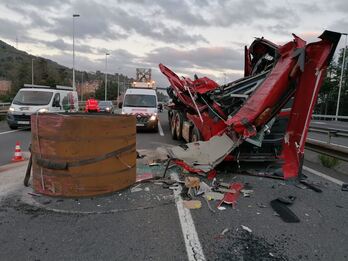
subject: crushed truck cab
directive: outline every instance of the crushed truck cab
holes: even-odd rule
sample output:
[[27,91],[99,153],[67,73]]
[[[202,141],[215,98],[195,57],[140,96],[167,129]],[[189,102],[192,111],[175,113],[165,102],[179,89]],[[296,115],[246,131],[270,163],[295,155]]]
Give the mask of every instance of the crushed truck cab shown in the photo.
[[326,70],[342,34],[326,30],[320,37],[320,41],[308,44],[302,39],[295,35],[292,40],[283,45],[277,45],[263,38],[257,38],[249,48],[245,46],[245,64],[244,71],[245,77],[231,83],[219,85],[211,79],[204,77],[193,80],[184,77],[180,78],[172,71],[161,63],[159,69],[168,79],[170,83],[168,93],[172,100],[168,107],[168,114],[173,139],[179,139],[184,138],[187,142],[208,141],[213,137],[225,134],[233,141],[233,149],[225,157],[238,162],[242,161],[269,162],[272,169],[267,169],[286,179],[297,177],[301,173],[304,152],[304,148],[312,113]]

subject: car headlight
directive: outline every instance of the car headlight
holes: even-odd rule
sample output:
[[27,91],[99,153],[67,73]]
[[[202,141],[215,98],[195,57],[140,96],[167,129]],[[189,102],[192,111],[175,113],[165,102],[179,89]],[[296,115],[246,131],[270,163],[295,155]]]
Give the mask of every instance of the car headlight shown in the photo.
[[150,118],[150,121],[154,121],[158,118],[157,117],[156,115],[152,115]]
[[14,112],[16,110],[12,107],[11,107],[7,110],[10,112]]
[[42,108],[37,111],[40,113],[47,113],[48,111],[48,109],[46,108]]
[[121,113],[122,114],[126,114],[123,110]]
[[110,111],[110,108],[108,107],[105,108],[106,111]]

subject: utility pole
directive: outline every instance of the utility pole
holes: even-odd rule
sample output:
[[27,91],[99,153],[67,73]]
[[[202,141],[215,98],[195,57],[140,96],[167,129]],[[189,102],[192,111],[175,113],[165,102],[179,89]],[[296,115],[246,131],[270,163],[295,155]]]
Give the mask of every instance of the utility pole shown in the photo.
[[117,98],[117,109],[119,106],[120,92],[119,78],[120,74],[119,71],[121,68],[122,67],[118,67],[118,82],[117,87],[118,85]]
[[107,99],[107,57],[109,54],[110,53],[106,53],[105,56],[105,102]]
[[73,90],[76,91],[75,74],[75,19],[76,17],[80,17],[80,15],[78,14],[74,14],[72,15],[73,19]]
[[82,72],[82,77],[80,90],[81,94],[80,97],[81,95],[80,99],[81,97],[81,101],[83,101],[83,80],[84,72]]
[[32,58],[32,84],[34,84],[34,65],[33,67],[34,63],[34,58]]
[[341,70],[340,80],[339,85],[339,89],[337,103],[336,112],[336,116],[335,120],[337,121],[338,120],[338,116],[340,104],[340,100],[342,85],[343,76],[345,65],[345,60],[347,45],[347,33],[341,33],[341,35],[345,35],[345,42],[343,56]]

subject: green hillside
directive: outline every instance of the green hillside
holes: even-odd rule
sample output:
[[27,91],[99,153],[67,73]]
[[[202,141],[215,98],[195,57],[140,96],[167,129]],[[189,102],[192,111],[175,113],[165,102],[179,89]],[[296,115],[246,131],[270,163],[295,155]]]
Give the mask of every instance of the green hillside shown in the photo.
[[[8,44],[0,40],[0,79],[12,81],[12,90],[8,97],[2,97],[2,100],[10,99],[17,93],[18,89],[22,87],[24,83],[31,83],[31,67],[32,59],[34,59],[34,83],[36,84],[53,86],[56,85],[63,85],[72,86],[72,69],[61,65],[51,60],[31,55],[26,52],[19,50]],[[93,73],[82,71],[75,71],[76,78],[76,82],[82,82],[82,73],[83,75],[83,81],[100,80],[104,79],[105,75],[99,71]],[[117,84],[117,74],[113,75],[108,75],[108,81],[112,84]],[[120,75],[120,82],[124,82],[128,83],[134,80],[121,74]]]

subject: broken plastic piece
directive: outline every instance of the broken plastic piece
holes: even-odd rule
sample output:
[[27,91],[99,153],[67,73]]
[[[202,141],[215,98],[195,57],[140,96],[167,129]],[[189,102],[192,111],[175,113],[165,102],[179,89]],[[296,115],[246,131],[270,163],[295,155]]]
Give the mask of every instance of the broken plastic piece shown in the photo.
[[215,168],[215,166],[222,162],[227,155],[232,152],[236,145],[225,133],[221,136],[214,136],[208,141],[203,142],[203,141],[188,143],[187,145],[188,147],[185,151],[182,147],[178,146],[168,149],[168,153],[171,158],[181,160],[187,164],[191,168],[199,170],[206,173],[210,171]]
[[204,182],[200,182],[200,186],[198,191],[197,192],[197,196],[203,194],[207,194],[205,193],[211,192],[211,188]]
[[189,209],[197,209],[201,208],[202,204],[201,205],[201,201],[197,200],[189,200],[191,201],[184,200],[183,203],[184,207],[188,208]]
[[248,231],[250,233],[252,233],[252,231],[249,227],[242,225],[241,224],[242,229]]

